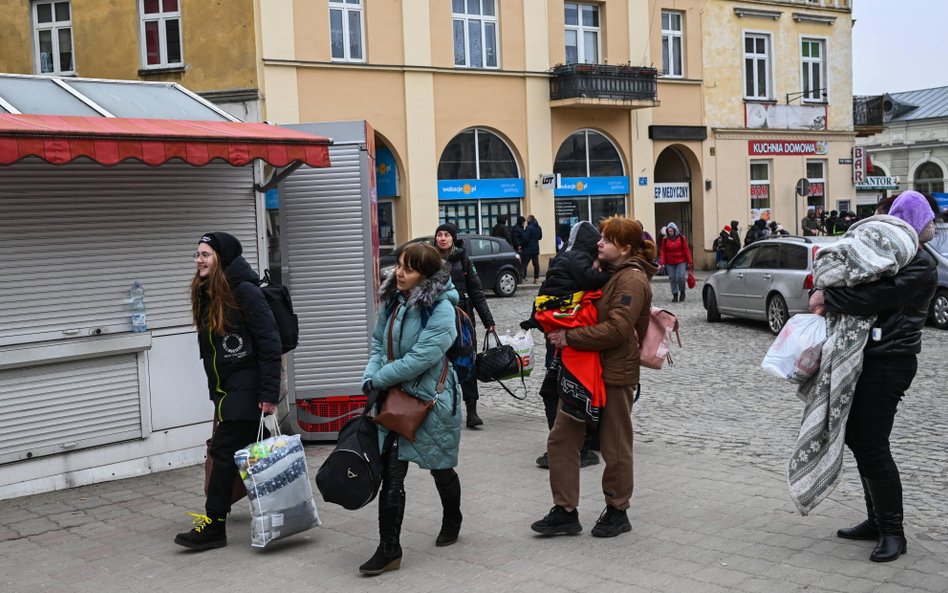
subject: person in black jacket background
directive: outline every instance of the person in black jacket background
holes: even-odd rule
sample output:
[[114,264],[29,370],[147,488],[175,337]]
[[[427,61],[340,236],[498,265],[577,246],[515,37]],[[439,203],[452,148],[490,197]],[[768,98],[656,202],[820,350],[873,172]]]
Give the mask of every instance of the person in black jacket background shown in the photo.
[[[512,244],[515,250],[523,261],[524,230],[526,218],[518,215],[515,223],[511,229]],[[521,269],[521,276],[520,281],[522,282],[526,280],[525,272]]]
[[[435,245],[441,254],[442,258],[451,264],[451,278],[459,295],[459,305],[473,321],[475,309],[485,329],[491,331],[495,330],[495,324],[484,294],[481,282],[474,265],[468,257],[462,243],[457,240],[458,229],[454,224],[444,223],[437,227],[435,234]],[[466,425],[470,428],[474,428],[484,423],[477,413],[478,387],[476,377],[472,376],[467,382],[461,383],[463,397],[467,413]]]
[[539,259],[540,249],[539,242],[542,238],[542,230],[538,223],[533,215],[529,215],[526,220],[527,224],[523,236],[523,247],[522,251],[523,273],[524,279],[526,279],[528,264],[532,262],[534,279],[534,284],[539,283],[540,269]]
[[209,449],[213,464],[207,487],[205,515],[192,514],[195,526],[189,531],[178,534],[174,543],[194,550],[204,550],[226,546],[226,516],[230,512],[232,489],[238,471],[233,459],[236,451],[256,441],[261,413],[270,414],[275,411],[280,391],[282,342],[271,309],[258,285],[259,277],[241,255],[243,246],[231,234],[216,232],[203,235],[193,256],[197,268],[190,287],[193,320],[196,327],[199,349],[207,377],[210,400],[214,403],[216,426]]
[[[917,371],[917,355],[921,350],[922,329],[928,316],[929,305],[937,287],[937,265],[925,250],[920,247],[914,258],[894,276],[858,286],[831,288],[814,291],[810,298],[809,308],[812,313],[838,312],[856,315],[877,315],[876,324],[864,349],[864,358],[847,420],[845,441],[855,457],[863,486],[868,518],[855,527],[837,530],[838,537],[860,540],[876,540],[877,544],[870,557],[875,562],[893,561],[907,550],[903,527],[902,487],[897,466],[891,454],[889,439],[898,405],[911,385]],[[877,214],[889,214],[907,222],[917,231],[920,245],[933,238],[935,211],[927,198],[915,191],[906,191],[894,199],[881,202]]]
[[494,237],[502,238],[509,244],[513,246],[512,232],[508,224],[509,219],[507,214],[500,214],[497,219],[497,224],[495,224],[491,231],[491,236]]

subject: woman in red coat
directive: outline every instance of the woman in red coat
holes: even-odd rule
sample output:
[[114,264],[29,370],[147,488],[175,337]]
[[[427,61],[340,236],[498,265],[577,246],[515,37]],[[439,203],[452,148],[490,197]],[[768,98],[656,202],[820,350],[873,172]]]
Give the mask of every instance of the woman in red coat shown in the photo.
[[661,242],[659,264],[664,266],[670,281],[671,290],[674,302],[684,301],[686,289],[686,271],[692,269],[693,265],[692,257],[686,237],[682,235],[674,222],[669,222],[665,228],[665,234]]

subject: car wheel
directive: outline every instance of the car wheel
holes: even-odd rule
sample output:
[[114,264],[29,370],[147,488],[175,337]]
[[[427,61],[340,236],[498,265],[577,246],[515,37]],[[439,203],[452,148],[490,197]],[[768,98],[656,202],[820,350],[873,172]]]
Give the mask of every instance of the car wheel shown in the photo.
[[948,329],[948,290],[939,289],[932,301],[930,307],[930,317],[933,324],[940,329]]
[[783,297],[779,294],[775,294],[768,300],[767,307],[767,319],[769,328],[774,335],[778,334],[786,323],[789,317],[788,307]]
[[707,287],[705,294],[705,307],[707,311],[707,322],[719,322],[721,319],[721,315],[718,309],[716,301],[716,296],[713,288]]
[[517,274],[509,270],[503,270],[498,275],[495,282],[494,293],[500,297],[510,297],[515,294],[518,284],[518,279]]

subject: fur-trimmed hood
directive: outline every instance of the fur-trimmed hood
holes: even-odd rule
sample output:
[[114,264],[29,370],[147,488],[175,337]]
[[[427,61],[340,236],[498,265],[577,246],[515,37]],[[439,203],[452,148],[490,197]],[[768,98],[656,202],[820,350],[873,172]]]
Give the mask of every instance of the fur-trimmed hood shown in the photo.
[[431,276],[424,279],[408,292],[407,298],[402,296],[397,288],[396,275],[393,271],[379,288],[380,302],[386,305],[394,298],[403,297],[407,307],[419,306],[429,308],[437,301],[447,297],[456,306],[459,300],[458,294],[450,277],[451,264],[446,261],[440,270]]

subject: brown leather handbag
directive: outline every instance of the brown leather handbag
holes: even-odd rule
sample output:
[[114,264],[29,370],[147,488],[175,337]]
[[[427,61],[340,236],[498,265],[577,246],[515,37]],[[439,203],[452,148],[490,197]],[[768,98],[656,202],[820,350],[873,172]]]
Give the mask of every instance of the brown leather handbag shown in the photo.
[[[415,441],[417,431],[435,404],[435,400],[427,401],[422,400],[407,393],[398,386],[393,386],[387,391],[379,413],[374,418],[375,423],[379,424],[411,441]],[[393,362],[393,330],[398,307],[393,312],[388,333],[388,361]],[[444,369],[439,384],[439,391],[442,389],[447,376],[447,359],[445,359]]]

